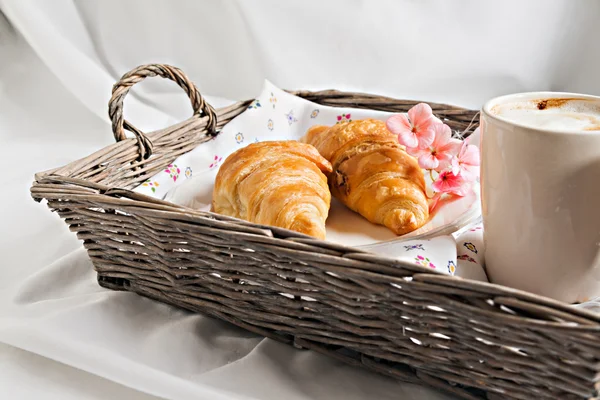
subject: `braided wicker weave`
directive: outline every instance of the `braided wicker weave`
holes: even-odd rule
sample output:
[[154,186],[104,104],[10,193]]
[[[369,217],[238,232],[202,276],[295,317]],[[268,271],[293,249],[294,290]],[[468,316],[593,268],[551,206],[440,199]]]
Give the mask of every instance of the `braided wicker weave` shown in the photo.
[[[248,100],[216,111],[205,102],[193,83],[177,68],[164,65],[145,65],[126,74],[114,87],[108,110],[117,143],[64,167],[37,174],[30,193],[38,201],[45,199],[84,243],[103,287],[131,291],[162,302],[216,317],[270,338],[327,355],[405,381],[429,385],[467,399],[492,398],[523,399],[598,399],[600,386],[600,315],[551,300],[508,288],[437,274],[425,268],[319,240],[278,228],[257,225],[224,216],[196,211],[135,193],[130,190],[174,160],[217,134],[220,128],[247,108]],[[123,119],[123,99],[133,84],[153,75],[175,80],[189,95],[194,113],[190,119],[168,128],[145,135]],[[403,112],[416,103],[371,95],[333,91],[310,92],[302,91],[293,93],[319,104]],[[454,129],[468,129],[477,112],[431,102],[434,113]],[[136,138],[126,138],[124,129],[132,131]]]

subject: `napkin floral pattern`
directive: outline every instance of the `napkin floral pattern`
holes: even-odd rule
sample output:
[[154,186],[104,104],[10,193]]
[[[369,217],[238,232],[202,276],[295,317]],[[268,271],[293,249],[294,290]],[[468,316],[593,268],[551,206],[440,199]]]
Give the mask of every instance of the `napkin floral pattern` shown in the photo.
[[450,275],[454,275],[457,273],[456,242],[452,235],[443,235],[428,239],[408,240],[393,244],[383,243],[372,245],[366,249],[381,256],[393,258],[412,264],[418,265],[439,272]]
[[251,143],[269,140],[281,140],[298,139],[311,126],[317,124],[332,125],[339,122],[355,119],[372,118],[385,120],[391,113],[368,110],[337,108],[321,106],[288,93],[265,81],[261,95],[251,102],[245,111],[228,123],[214,139],[181,156],[164,170],[141,184],[135,191],[158,198],[163,199],[169,191],[183,183],[192,176],[198,176],[218,167],[227,156],[236,150]]
[[[280,140],[299,139],[309,127],[319,124],[332,125],[343,122],[368,118],[373,118],[385,121],[392,113],[370,110],[321,106],[283,91],[266,81],[260,96],[250,103],[245,111],[225,125],[218,136],[176,159],[161,172],[144,182],[135,190],[144,194],[200,209],[208,210],[214,179],[219,167],[229,154],[250,143],[268,140]],[[372,251],[449,275],[466,276],[476,279],[486,280],[482,265],[482,241],[478,240],[477,232],[468,232],[457,238],[447,235],[420,240],[401,241],[381,246],[375,245]]]
[[482,281],[488,281],[487,276],[485,273],[484,256],[483,228],[481,222],[468,227],[460,233],[456,235],[457,269],[456,275],[466,278]]
[[[309,127],[317,124],[330,125],[346,121],[368,118],[387,120],[391,113],[363,109],[335,108],[318,105],[285,92],[266,81],[261,95],[248,106],[247,110],[225,125],[220,134],[212,140],[181,156],[159,173],[143,182],[134,190],[153,197],[171,201],[194,208],[208,210],[214,180],[219,167],[229,154],[250,143],[268,140],[281,140],[298,139]],[[487,282],[484,259],[483,227],[480,222],[462,229],[452,235],[446,235],[420,240],[407,240],[379,245],[369,246],[369,250],[377,254],[394,258],[450,275]],[[574,306],[600,312],[600,297],[591,301]],[[174,201],[178,188],[187,200],[182,202]],[[477,129],[472,135],[471,144],[478,144],[479,133]]]

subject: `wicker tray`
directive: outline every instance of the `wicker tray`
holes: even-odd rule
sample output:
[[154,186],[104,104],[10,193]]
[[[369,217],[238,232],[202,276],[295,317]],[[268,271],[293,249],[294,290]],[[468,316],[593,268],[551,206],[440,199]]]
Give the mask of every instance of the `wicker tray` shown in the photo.
[[[258,225],[211,213],[195,211],[130,191],[178,157],[215,136],[226,123],[246,109],[250,99],[216,111],[204,101],[194,84],[178,69],[167,65],[144,65],[124,75],[114,87],[108,110],[117,142],[67,166],[37,174],[30,193],[37,202],[46,199],[49,207],[58,213],[83,242],[97,272],[100,286],[116,290],[125,290],[226,321],[278,341],[323,353],[343,361],[405,381],[425,384],[469,399],[490,398],[528,399],[598,399],[600,386],[600,314],[574,308],[567,304],[500,286],[443,275],[424,268],[351,248],[325,242],[282,229]],[[123,100],[133,84],[153,75],[173,80],[186,91],[194,108],[192,118],[163,130],[144,134],[123,119]],[[301,91],[292,93],[319,104],[404,112],[417,102],[329,90],[318,92]],[[467,130],[477,112],[446,105],[430,103],[435,114],[454,129]],[[124,128],[134,133],[135,138],[126,138]]]

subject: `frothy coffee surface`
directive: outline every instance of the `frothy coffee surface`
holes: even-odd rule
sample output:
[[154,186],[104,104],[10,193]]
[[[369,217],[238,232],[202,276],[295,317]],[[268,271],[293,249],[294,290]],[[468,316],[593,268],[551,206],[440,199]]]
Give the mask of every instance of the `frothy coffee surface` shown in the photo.
[[492,114],[510,121],[516,123],[534,128],[557,130],[580,131],[600,131],[600,104],[589,100],[581,99],[567,99],[559,98],[557,99],[546,99],[524,100],[508,103],[498,104],[491,108]]

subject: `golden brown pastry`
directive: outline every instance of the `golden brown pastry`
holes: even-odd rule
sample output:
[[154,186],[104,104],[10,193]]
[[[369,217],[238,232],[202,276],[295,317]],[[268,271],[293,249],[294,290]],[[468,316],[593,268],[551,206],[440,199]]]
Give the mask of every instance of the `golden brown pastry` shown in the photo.
[[321,239],[325,238],[325,223],[329,211],[331,196],[324,172],[332,172],[331,164],[320,155],[313,146],[295,141],[269,141],[251,144],[233,153],[224,161],[217,174],[212,201],[212,211],[256,223],[289,229]]
[[323,157],[331,162],[334,171],[329,175],[329,183],[332,194],[347,206],[373,223],[384,225],[398,235],[404,234],[420,228],[429,219],[429,212],[424,175],[415,158],[407,154],[398,142],[397,137],[386,128],[385,122],[371,119],[339,123],[333,126],[313,126],[300,141],[316,146]]

